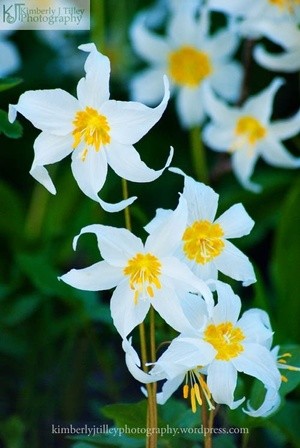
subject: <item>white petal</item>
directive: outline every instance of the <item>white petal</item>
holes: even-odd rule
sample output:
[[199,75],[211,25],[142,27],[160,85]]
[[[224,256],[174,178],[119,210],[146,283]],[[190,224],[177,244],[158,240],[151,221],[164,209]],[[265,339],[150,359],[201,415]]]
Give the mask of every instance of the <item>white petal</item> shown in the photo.
[[197,330],[201,330],[204,326],[207,321],[207,306],[204,300],[203,300],[196,294],[186,293],[180,298],[181,304],[183,310],[185,315],[192,326],[194,328]]
[[20,58],[16,49],[15,45],[13,43],[6,41],[8,42],[0,42],[0,77],[4,77],[10,74],[18,69],[20,65]]
[[185,374],[182,374],[177,376],[171,380],[167,380],[162,387],[162,388],[161,392],[157,393],[157,403],[161,405],[165,404],[166,402],[173,394],[178,388],[180,386],[184,379]]
[[68,272],[59,278],[59,279],[72,286],[78,289],[89,291],[94,291],[107,290],[115,287],[121,281],[123,277],[122,270],[117,267],[111,266],[104,261],[100,261],[86,268],[80,269],[73,269]]
[[215,265],[214,261],[209,262],[203,265],[194,261],[192,261],[185,257],[184,261],[185,261],[195,275],[201,279],[205,281],[212,280],[216,280],[218,277],[218,271],[216,266]]
[[[291,48],[295,48],[299,45],[300,39],[300,31],[294,23],[289,20],[284,20],[280,21],[280,27],[277,21],[270,20],[266,19],[267,20],[260,20],[258,24],[260,32],[266,37],[273,42],[287,49]],[[256,53],[256,48],[259,46],[256,46],[254,50],[254,57]]]
[[184,127],[189,128],[196,126],[200,124],[204,121],[205,115],[204,110],[203,95],[200,87],[194,88],[185,87],[181,87],[178,92],[176,100],[176,107],[181,123]]
[[190,176],[186,176],[180,169],[176,168],[169,168],[169,170],[173,172],[184,176],[184,184],[183,195],[186,200],[188,205],[189,215],[188,222],[192,223],[197,220],[208,220],[212,222],[214,219],[217,211],[219,195],[210,187],[202,183],[196,181],[192,178]]
[[134,301],[134,291],[130,289],[128,280],[126,279],[118,285],[113,294],[111,300],[111,314],[113,319],[114,325],[121,336],[124,338],[138,325],[144,320],[150,307],[150,301],[145,299],[138,300],[136,304]]
[[[290,138],[294,136],[300,132],[300,109],[296,114],[291,117],[287,119],[279,120],[275,121],[269,125],[269,134],[277,139],[281,140],[285,140]],[[300,55],[299,58],[300,60]]]
[[210,79],[211,84],[213,88],[220,96],[228,101],[236,101],[239,95],[241,86],[243,73],[240,63],[233,61],[234,62],[222,63],[215,63],[214,71]]
[[76,249],[77,243],[80,236],[87,233],[93,233],[97,236],[98,247],[102,257],[112,265],[120,267],[125,267],[127,261],[138,253],[144,251],[142,241],[130,232],[129,230],[121,228],[116,228],[111,226],[97,225],[98,224],[84,227],[77,236],[73,239],[73,248]]
[[244,286],[248,286],[256,281],[255,273],[254,272],[253,267],[247,256],[245,255],[230,242],[226,240],[224,241],[225,245],[221,254],[214,260],[217,267],[221,272],[236,280],[242,281]]
[[264,144],[261,148],[261,155],[264,160],[271,165],[277,167],[291,168],[295,168],[300,167],[300,157],[297,158],[290,154],[284,146],[283,144],[270,137],[267,137],[264,142]]
[[113,213],[121,211],[130,206],[137,198],[136,196],[135,196],[128,199],[120,201],[117,203],[109,203],[105,201],[104,201],[100,198],[98,198],[98,201],[100,205],[103,209],[104,210],[108,212]]
[[150,251],[160,256],[165,256],[173,254],[176,249],[180,246],[182,237],[186,227],[188,210],[186,200],[181,196],[177,207],[174,212],[171,212],[163,222],[154,231],[149,234],[145,244],[145,250]]
[[99,202],[98,194],[105,182],[107,174],[107,162],[105,152],[104,150],[96,151],[92,148],[87,149],[87,153],[84,158],[83,154],[85,150],[81,145],[75,149],[72,155],[72,162],[71,166],[73,174],[81,190],[90,198]]
[[43,185],[50,193],[55,194],[56,194],[56,189],[48,172],[45,167],[37,165],[32,165],[30,172],[33,178]]
[[271,414],[277,410],[281,402],[281,400],[280,395],[276,389],[269,387],[268,389],[267,387],[266,395],[264,401],[261,406],[257,409],[255,410],[248,401],[247,405],[249,406],[245,409],[243,407],[243,411],[247,414],[252,417],[267,417]]
[[218,218],[215,222],[220,224],[224,232],[224,238],[238,238],[249,234],[252,229],[254,225],[253,219],[249,216],[244,207],[241,203],[232,206]]
[[268,314],[264,311],[259,309],[250,309],[244,313],[239,321],[238,320],[237,326],[241,328],[246,338],[245,341],[252,343],[258,343],[265,346],[269,349],[271,344],[273,334]]
[[237,379],[237,372],[235,368],[231,363],[232,362],[220,361],[215,360],[208,366],[207,375],[207,384],[210,391],[215,402],[219,404],[226,404],[231,407],[236,407],[234,401],[234,392],[236,387]]
[[112,168],[120,177],[133,182],[151,182],[158,178],[170,164],[174,153],[173,148],[170,149],[169,156],[164,167],[157,171],[150,168],[142,161],[139,154],[133,146],[121,144],[117,142],[111,142],[109,146],[106,150],[107,158],[109,164]]
[[281,383],[281,377],[275,361],[269,350],[259,344],[249,343],[243,343],[244,351],[237,357],[231,359],[232,364],[234,365],[239,372],[243,372],[258,379],[260,381],[267,387],[279,388]]
[[157,208],[155,217],[145,226],[144,227],[147,233],[151,233],[157,230],[166,220],[173,212],[173,210],[158,209]]
[[214,307],[212,315],[213,320],[216,325],[223,322],[231,322],[234,326],[238,319],[240,313],[241,307],[241,301],[239,297],[234,293],[232,289],[229,285],[219,281],[216,281],[216,288],[218,295],[218,304]]
[[184,45],[188,45],[197,46],[201,45],[201,42],[206,34],[208,25],[207,18],[207,13],[203,9],[198,20],[196,20],[192,10],[187,9],[186,11],[179,10],[174,14],[171,17],[168,27],[167,32],[170,41],[174,47],[180,47]]
[[129,87],[131,94],[131,98],[135,101],[141,102],[147,105],[152,106],[156,105],[160,100],[164,93],[163,89],[163,85],[161,81],[166,70],[163,66],[162,68],[155,68],[147,69],[135,75],[132,79]]
[[150,108],[138,102],[125,102],[112,100],[105,102],[101,108],[101,112],[106,116],[111,129],[110,130],[111,139],[123,144],[133,144],[140,140],[160,119],[167,106],[170,94],[169,89],[169,83],[166,76],[164,76],[164,96],[160,104],[155,108]]
[[133,23],[132,27],[130,31],[130,35],[133,48],[139,55],[147,61],[151,63],[157,64],[163,63],[166,61],[169,51],[169,47],[165,39],[151,32],[146,28],[145,23],[145,16],[142,14],[137,16],[137,19]]
[[222,101],[217,98],[210,84],[211,83],[203,83],[203,98],[204,100],[206,113],[210,116],[213,121],[218,123],[222,127],[227,127],[231,125],[232,129],[235,125],[235,122],[239,115],[239,112],[237,108],[234,108],[227,105]]
[[277,92],[284,82],[281,78],[275,78],[268,87],[258,94],[254,96],[247,100],[243,108],[245,114],[253,115],[263,123],[267,123],[270,119],[273,111],[273,106],[274,98]]
[[217,32],[208,40],[207,40],[205,49],[217,59],[223,59],[228,57],[232,55],[236,50],[239,44],[239,38],[237,34],[226,28],[225,30],[223,29]]
[[34,149],[35,155],[33,163],[33,166],[40,166],[55,163],[61,160],[70,154],[73,150],[72,145],[72,136],[69,134],[65,136],[56,136],[45,132],[41,132],[34,142]]
[[78,102],[73,96],[61,89],[55,89],[51,90],[45,90],[27,91],[21,95],[17,104],[15,105],[10,105],[10,121],[14,121],[16,111],[20,113],[26,118],[37,128],[56,135],[66,135],[73,131],[73,123],[74,117],[79,107]]
[[205,144],[212,149],[219,152],[228,152],[233,145],[234,139],[234,131],[232,125],[227,127],[223,127],[217,124],[211,123],[205,126],[202,133],[202,137]]
[[256,162],[259,156],[259,154],[256,148],[245,148],[243,149],[239,149],[235,151],[232,155],[232,167],[235,174],[239,181],[245,188],[257,193],[262,189],[258,184],[253,183],[250,178],[253,173]]
[[86,60],[85,65],[86,76],[79,81],[77,88],[77,96],[82,106],[88,106],[98,108],[101,104],[109,99],[109,89],[110,67],[110,62],[108,58],[99,52],[94,44],[86,44],[78,46],[80,50],[90,53]]
[[254,56],[257,63],[270,70],[288,72],[288,73],[298,71],[300,68],[300,50],[299,48],[282,53],[276,54],[269,53],[261,46],[257,46],[254,52]]

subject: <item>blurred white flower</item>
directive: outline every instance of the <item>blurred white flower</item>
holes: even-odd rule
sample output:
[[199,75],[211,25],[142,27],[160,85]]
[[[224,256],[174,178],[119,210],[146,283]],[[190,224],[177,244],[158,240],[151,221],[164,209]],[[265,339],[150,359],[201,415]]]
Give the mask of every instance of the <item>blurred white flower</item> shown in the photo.
[[215,151],[232,153],[232,168],[237,178],[244,187],[253,191],[260,192],[260,186],[250,181],[256,162],[260,156],[269,164],[276,167],[295,168],[300,167],[300,158],[293,157],[287,150],[281,142],[297,134],[300,130],[300,111],[292,117],[284,120],[271,121],[274,97],[284,82],[277,77],[267,88],[258,94],[251,97],[240,107],[230,107],[216,98],[211,90],[206,89],[205,97],[208,113],[212,121],[205,128],[203,132],[203,139],[206,144]]
[[[18,104],[10,106],[9,117],[11,122],[14,121],[18,112],[25,116],[36,127],[43,131],[34,142],[35,157],[30,171],[31,175],[48,189],[51,193],[56,194],[55,187],[44,165],[55,163],[72,153],[72,172],[81,190],[90,198],[100,203],[104,209],[111,212],[121,210],[133,202],[135,197],[115,204],[110,204],[100,199],[98,195],[106,180],[108,163],[120,177],[136,182],[151,182],[161,175],[164,169],[155,171],[147,167],[141,160],[133,145],[147,133],[161,117],[167,105],[169,97],[168,79],[164,76],[164,98],[156,108],[149,108],[140,103],[109,100],[110,63],[108,58],[98,52],[94,44],[88,44],[78,47],[82,50],[89,53],[85,66],[86,76],[79,81],[77,88],[78,100],[62,89],[29,91],[20,96]],[[170,164],[173,153],[172,147],[166,165]]]
[[11,33],[8,31],[0,30],[0,77],[5,77],[11,74],[17,70],[20,66],[20,59],[19,54],[14,43],[11,42],[7,39]]
[[[252,265],[248,258],[228,240],[241,237],[250,233],[254,222],[247,213],[242,204],[235,204],[215,220],[219,195],[211,188],[191,178],[178,169],[170,168],[171,171],[184,175],[184,189],[182,195],[186,200],[188,207],[188,216],[186,229],[182,237],[181,246],[178,250],[178,255],[198,277],[206,280],[218,278],[218,270],[236,280],[243,281],[243,285],[246,286],[256,281]],[[167,219],[171,211],[158,209],[155,217],[145,228],[150,234]]]
[[177,208],[162,225],[157,228],[147,239],[144,246],[141,240],[127,230],[123,229],[100,225],[94,225],[83,228],[74,241],[74,249],[81,234],[88,233],[94,233],[97,237],[99,250],[104,260],[84,269],[73,269],[61,277],[63,281],[74,287],[85,290],[104,290],[116,287],[111,299],[111,314],[116,328],[120,334],[124,338],[139,324],[143,321],[151,305],[167,323],[178,331],[185,325],[189,325],[181,304],[181,297],[189,291],[202,294],[208,303],[208,308],[213,306],[212,293],[206,284],[192,273],[185,264],[181,262],[173,255],[179,244],[186,224],[187,214],[187,207],[186,202],[182,197]]
[[147,14],[139,14],[132,25],[131,32],[132,45],[137,54],[152,66],[133,77],[131,84],[131,94],[133,99],[150,104],[155,103],[162,93],[159,81],[163,73],[167,73],[170,80],[171,89],[176,95],[176,107],[182,125],[188,128],[200,124],[205,116],[205,104],[203,100],[203,85],[208,84],[226,100],[236,100],[239,92],[242,72],[240,64],[232,60],[233,55],[238,45],[238,38],[229,28],[218,32],[211,36],[209,34],[209,16],[207,10],[203,8],[198,18],[194,5],[195,2],[191,2],[190,7],[184,9],[178,6],[174,7],[167,29],[166,37],[153,32],[146,26]]
[[207,401],[210,408],[214,407],[212,400],[219,404],[226,404],[232,409],[236,408],[246,399],[244,397],[235,401],[234,394],[237,382],[238,372],[244,373],[258,379],[263,383],[267,391],[264,403],[258,410],[244,409],[249,415],[262,416],[271,412],[279,405],[277,392],[281,383],[280,373],[270,349],[272,338],[272,332],[268,316],[264,311],[257,309],[251,309],[246,311],[239,320],[241,305],[239,297],[235,295],[229,285],[216,281],[216,287],[218,295],[218,302],[213,309],[211,318],[207,314],[207,323],[197,331],[188,329],[173,340],[168,348],[157,361],[149,374],[159,379],[163,374],[167,380],[158,396],[158,403],[163,404],[183,382],[183,396],[190,399],[193,412],[196,412],[197,404],[202,406],[203,400]]

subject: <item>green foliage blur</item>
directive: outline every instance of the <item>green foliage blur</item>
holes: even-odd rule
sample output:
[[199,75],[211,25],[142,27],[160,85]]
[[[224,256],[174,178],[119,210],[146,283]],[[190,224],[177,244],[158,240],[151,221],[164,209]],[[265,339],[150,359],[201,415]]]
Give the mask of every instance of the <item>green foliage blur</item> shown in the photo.
[[[12,126],[7,119],[8,103],[16,103],[21,93],[33,89],[62,88],[75,95],[77,82],[83,74],[83,61],[77,48],[79,44],[97,40],[98,49],[110,57],[112,65],[111,98],[128,100],[128,79],[142,65],[130,49],[128,29],[136,12],[152,3],[145,0],[96,0],[92,4],[92,32],[64,33],[70,60],[59,51],[43,31],[17,31],[10,38],[18,48],[22,63],[14,77],[0,81],[0,145],[1,149],[0,206],[0,349],[1,355],[0,442],[4,448],[40,448],[144,447],[145,435],[119,435],[99,434],[95,436],[56,434],[55,429],[69,425],[76,427],[109,425],[121,428],[145,427],[146,406],[138,383],[131,377],[126,368],[120,338],[112,324],[109,308],[110,292],[93,293],[76,290],[58,281],[57,277],[74,267],[85,267],[99,259],[94,237],[88,235],[81,239],[76,254],[72,249],[72,238],[86,225],[97,223],[124,227],[124,213],[108,214],[81,193],[71,174],[69,159],[49,168],[58,192],[54,197],[30,177],[29,172],[33,157],[33,141],[39,133],[22,117]],[[207,150],[212,186],[220,195],[220,213],[235,203],[241,201],[256,224],[252,233],[237,243],[255,265],[258,282],[246,289],[233,282],[233,288],[242,298],[244,310],[253,307],[263,308],[270,314],[275,341],[293,354],[292,365],[300,366],[300,290],[300,171],[275,169],[259,161],[254,177],[264,187],[262,194],[254,194],[242,189],[228,168],[228,157]],[[288,372],[288,382],[281,390],[283,402],[279,412],[267,419],[251,419],[239,409],[233,412],[222,408],[216,423],[221,427],[249,428],[250,435],[219,435],[214,438],[216,447],[251,447],[300,447],[300,395],[299,391],[300,373]],[[162,119],[136,146],[144,161],[155,169],[164,164],[171,144],[175,149],[174,166],[178,166],[190,175],[194,175],[190,159],[188,133],[180,128],[172,100]],[[148,185],[129,183],[129,194],[139,198],[131,207],[134,233],[145,238],[143,227],[154,215],[156,208],[175,208],[183,180],[168,171],[155,182]],[[159,409],[159,427],[196,427],[201,425],[198,415],[194,416],[180,394]],[[299,109],[299,73],[284,75],[287,84],[276,99],[274,118],[287,117]],[[158,441],[160,447],[196,448],[202,446],[203,435],[186,433],[176,437],[166,435]],[[101,197],[111,202],[120,200],[122,192],[120,179],[110,172]],[[251,92],[255,93],[268,84],[274,75],[253,64],[251,70]],[[159,321],[157,332],[159,341],[170,339],[174,334]],[[239,387],[252,388],[251,401],[259,400],[263,393],[256,384],[241,383]],[[287,142],[288,149],[300,157],[300,136]]]

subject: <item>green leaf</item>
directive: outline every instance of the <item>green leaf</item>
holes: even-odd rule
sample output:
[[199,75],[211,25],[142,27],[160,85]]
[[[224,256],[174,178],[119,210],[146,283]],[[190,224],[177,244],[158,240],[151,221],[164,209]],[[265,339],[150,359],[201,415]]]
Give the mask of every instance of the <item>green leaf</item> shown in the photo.
[[4,443],[6,448],[22,448],[24,445],[24,440],[25,426],[21,419],[17,416],[10,416],[7,420],[0,422],[0,431],[1,439]]
[[32,295],[28,296],[18,297],[14,299],[10,298],[0,305],[2,309],[0,320],[6,325],[11,326],[18,324],[22,322],[32,314],[38,307],[41,302],[41,297],[37,295]]
[[[101,413],[106,417],[112,419],[118,428],[122,428],[129,431],[132,437],[145,437],[146,424],[147,416],[147,400],[143,400],[137,403],[125,404],[114,404],[105,406],[101,409]],[[138,433],[136,432],[141,431]]]
[[2,110],[0,110],[0,134],[2,133],[6,135],[7,137],[12,138],[18,138],[22,136],[22,132],[23,130],[21,124],[17,121],[16,120],[13,124],[8,121],[8,117],[6,112]]
[[279,225],[276,234],[275,247],[273,259],[273,270],[274,283],[277,289],[278,299],[277,305],[278,313],[277,319],[279,325],[286,335],[293,340],[300,340],[300,328],[298,320],[296,317],[300,315],[300,278],[299,274],[300,258],[300,212],[300,179],[290,192],[282,208]]
[[14,77],[16,78],[4,78],[0,79],[0,92],[3,91],[10,89],[18,85],[22,82],[22,78],[18,78]]
[[300,407],[300,403],[298,402],[287,401],[284,407],[282,407],[280,411],[271,419],[271,422],[276,425],[287,438],[290,443],[292,443],[295,448],[299,448],[300,444],[300,427],[299,423]]
[[1,209],[0,218],[0,234],[10,237],[5,239],[9,243],[15,242],[18,237],[22,235],[24,224],[24,214],[21,202],[19,197],[13,189],[3,182],[0,182],[0,211]]

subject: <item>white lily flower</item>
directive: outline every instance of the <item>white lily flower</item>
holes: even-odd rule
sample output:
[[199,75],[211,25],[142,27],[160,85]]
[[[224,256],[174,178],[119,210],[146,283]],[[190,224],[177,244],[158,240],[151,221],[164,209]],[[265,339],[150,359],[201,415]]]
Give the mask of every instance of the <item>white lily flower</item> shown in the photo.
[[[77,88],[77,99],[61,89],[29,91],[21,95],[18,104],[10,106],[9,118],[11,122],[15,120],[17,112],[21,113],[36,127],[42,131],[34,143],[35,156],[30,172],[32,176],[48,189],[52,194],[56,193],[53,183],[44,165],[55,163],[72,153],[72,172],[81,190],[90,198],[100,203],[104,209],[111,212],[121,210],[133,202],[137,198],[131,198],[114,205],[106,203],[97,196],[106,179],[108,163],[119,176],[134,182],[151,182],[161,175],[164,169],[155,171],[147,167],[141,160],[133,145],[145,135],[161,117],[167,105],[169,96],[168,81],[164,76],[164,97],[160,104],[153,109],[139,103],[109,100],[109,87],[110,65],[109,59],[97,51],[95,44],[88,44],[78,47],[82,50],[89,53],[85,65],[86,76],[79,81]],[[166,166],[170,164],[173,153],[172,148]]]
[[228,152],[232,154],[232,164],[233,172],[244,187],[255,192],[260,191],[261,187],[250,181],[256,162],[260,156],[269,164],[276,167],[295,168],[300,167],[300,158],[293,157],[287,150],[281,142],[297,134],[300,130],[300,111],[290,118],[271,122],[274,97],[284,82],[277,77],[267,88],[258,94],[249,98],[242,107],[229,107],[215,97],[211,90],[206,89],[205,94],[208,113],[212,121],[205,128],[203,132],[203,140],[211,149],[221,152]]
[[[186,199],[188,206],[188,214],[187,225],[182,238],[181,246],[178,251],[178,255],[198,277],[206,280],[218,278],[218,270],[236,280],[242,281],[245,287],[256,281],[255,274],[251,263],[247,257],[228,240],[232,238],[237,238],[249,234],[255,223],[247,213],[242,204],[236,204],[216,219],[219,195],[211,188],[184,174],[180,169],[170,168],[173,172],[184,175],[184,188],[182,196]],[[150,234],[170,215],[171,211],[158,209],[156,216],[145,228]]]
[[2,30],[0,33],[0,77],[4,77],[14,72],[19,68],[20,64],[20,58],[17,50],[15,45],[7,39],[11,32]]
[[266,37],[277,44],[283,47],[284,51],[279,53],[270,53],[261,45],[257,45],[254,49],[254,58],[257,63],[270,70],[286,72],[292,72],[300,70],[300,30],[292,23],[287,21],[279,26],[276,22],[271,22],[265,23],[261,30]]
[[205,116],[205,103],[203,99],[203,85],[208,84],[226,100],[235,101],[239,93],[242,73],[240,64],[231,60],[238,44],[238,36],[229,29],[219,31],[213,35],[209,36],[209,18],[207,9],[203,8],[199,16],[196,16],[196,9],[192,1],[190,7],[175,7],[167,29],[167,35],[164,37],[153,32],[146,27],[147,16],[143,14],[138,15],[131,29],[131,38],[133,47],[137,54],[152,66],[146,69],[134,77],[131,84],[131,92],[134,99],[152,105],[161,95],[161,87],[159,80],[163,73],[167,73],[171,84],[171,89],[176,95],[176,107],[182,125],[188,128],[200,124]]
[[[201,405],[205,399],[210,408],[214,408],[213,401],[220,404],[226,404],[233,410],[244,401],[245,397],[235,401],[234,396],[238,372],[244,373],[258,379],[266,386],[267,392],[265,400],[268,404],[255,411],[257,416],[270,409],[272,390],[276,392],[272,399],[277,402],[278,397],[277,392],[281,383],[280,374],[273,356],[265,343],[272,338],[272,331],[270,327],[269,320],[265,312],[257,309],[246,311],[239,320],[241,305],[239,297],[235,295],[229,285],[216,281],[216,288],[218,295],[218,301],[213,310],[210,318],[207,314],[208,319],[206,325],[198,331],[186,331],[173,340],[169,347],[156,363],[150,374],[158,377],[164,373],[167,380],[158,396],[158,402],[162,405],[183,382],[183,398],[190,398],[193,412],[196,412],[197,404]],[[203,376],[207,375],[206,382]]]
[[182,309],[181,298],[188,291],[202,294],[211,308],[213,304],[212,293],[206,284],[192,273],[185,264],[181,262],[173,255],[179,244],[186,225],[187,211],[186,201],[182,197],[179,205],[169,218],[148,237],[144,245],[141,240],[127,230],[103,225],[93,225],[83,228],[80,233],[74,240],[74,250],[79,236],[85,233],[94,233],[97,237],[100,252],[104,260],[84,269],[73,269],[61,277],[63,281],[74,287],[85,290],[103,290],[116,287],[111,300],[111,312],[114,324],[120,335],[124,338],[139,324],[143,321],[151,305],[167,323],[178,331],[185,325],[190,325]]

